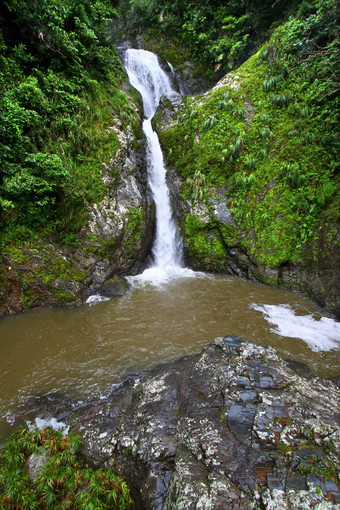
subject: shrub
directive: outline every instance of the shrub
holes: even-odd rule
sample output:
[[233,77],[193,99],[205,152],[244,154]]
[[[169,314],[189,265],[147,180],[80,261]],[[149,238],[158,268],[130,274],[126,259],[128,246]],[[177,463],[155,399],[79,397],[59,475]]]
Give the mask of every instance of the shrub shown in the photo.
[[[36,429],[29,431],[27,427],[22,427],[11,435],[5,447],[0,453],[0,509],[20,509],[24,510],[41,508],[50,509],[107,509],[126,510],[132,503],[127,485],[123,480],[116,476],[112,468],[105,471],[101,469],[95,470],[86,466],[77,455],[81,442],[80,437],[70,434],[64,437],[60,431],[56,431],[49,427],[43,430]],[[32,481],[25,466],[30,454],[42,455],[46,451],[46,464]]]

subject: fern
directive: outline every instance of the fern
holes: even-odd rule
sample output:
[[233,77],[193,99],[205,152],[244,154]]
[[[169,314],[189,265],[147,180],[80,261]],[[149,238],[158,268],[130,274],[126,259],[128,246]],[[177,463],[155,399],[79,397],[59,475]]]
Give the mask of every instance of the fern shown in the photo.
[[247,168],[251,170],[251,169],[255,169],[256,165],[256,160],[253,158],[248,158],[244,163],[244,164]]
[[245,108],[241,107],[243,108],[238,108],[233,111],[233,115],[238,116],[244,119],[246,115],[246,111]]
[[260,134],[261,138],[266,139],[271,138],[273,135],[269,128],[266,127],[266,128],[261,129]]
[[267,113],[262,113],[260,116],[260,120],[266,124],[269,124],[270,122],[270,118]]
[[206,119],[203,125],[203,129],[206,130],[213,128],[218,122],[218,116],[211,115],[213,116],[208,117],[208,119]]
[[263,82],[263,88],[266,92],[267,91],[274,89],[279,82],[283,79],[282,75],[278,75],[280,76],[273,76]]
[[279,95],[272,95],[270,99],[273,104],[277,106],[284,106],[288,105],[292,98],[292,95],[289,93],[285,94]]

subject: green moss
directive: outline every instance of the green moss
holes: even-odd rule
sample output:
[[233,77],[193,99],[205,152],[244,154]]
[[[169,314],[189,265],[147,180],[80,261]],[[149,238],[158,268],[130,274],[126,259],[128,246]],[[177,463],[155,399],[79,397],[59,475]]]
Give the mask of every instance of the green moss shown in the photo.
[[315,450],[315,455],[310,454],[308,460],[300,462],[295,468],[297,472],[305,474],[314,474],[322,480],[330,480],[337,484],[338,484],[338,470],[329,457],[329,451],[326,447],[321,448],[323,454],[320,456],[320,445],[316,445],[313,439],[308,439],[298,446],[287,445],[281,442],[278,443],[276,447],[276,451],[270,453],[283,457],[282,462],[284,462],[288,457],[291,458],[293,452],[298,452],[307,449],[312,451]]
[[54,246],[49,244],[42,239],[40,240],[33,240],[29,243],[24,243],[20,245],[9,245],[4,249],[3,254],[7,262],[7,266],[1,265],[1,272],[4,277],[2,280],[2,302],[5,302],[5,298],[15,290],[18,294],[16,298],[23,309],[28,309],[40,305],[42,301],[52,302],[56,304],[62,304],[77,301],[79,297],[78,293],[72,294],[66,287],[70,282],[84,284],[88,274],[76,267],[72,261],[72,258],[68,259],[57,253]]
[[[319,61],[321,54],[316,51],[310,58],[310,66],[294,56],[304,24],[294,18],[274,31],[271,40],[236,71],[230,74],[226,84],[204,96],[186,98],[177,119],[177,125],[159,133],[162,144],[166,151],[169,163],[186,180],[193,180],[196,172],[204,176],[205,186],[211,195],[216,184],[224,186],[227,191],[226,200],[240,229],[231,230],[219,224],[218,230],[225,243],[250,241],[250,255],[260,264],[277,267],[287,262],[308,261],[312,256],[313,244],[326,224],[325,218],[331,215],[334,223],[340,212],[339,183],[335,165],[337,148],[334,136],[335,122],[335,101],[332,97],[332,80],[324,74],[320,77]],[[216,231],[216,224],[212,220],[209,225],[190,234],[190,256],[202,259],[202,249],[209,249],[208,237]],[[323,21],[328,15],[321,3],[318,15]],[[332,41],[327,49],[330,60],[335,48]],[[217,265],[223,265],[224,249],[215,249],[222,258]],[[319,91],[315,91],[315,78],[319,79]],[[183,187],[184,194],[188,199],[191,191]],[[306,21],[306,25],[315,23],[313,16]]]
[[58,304],[67,304],[71,303],[75,300],[75,296],[70,292],[66,290],[58,288],[54,291],[54,293],[53,294],[56,299]]
[[199,220],[195,216],[188,214],[185,220],[185,240],[188,245],[188,252],[194,265],[199,268],[206,268],[212,271],[223,271],[225,268],[225,248],[217,232],[211,230],[207,224]]
[[123,238],[122,245],[124,252],[127,257],[132,257],[135,253],[142,235],[143,227],[143,215],[141,210],[137,208],[131,208],[126,217],[125,223],[126,225]]
[[218,225],[218,229],[221,234],[224,243],[230,247],[238,244],[241,242],[239,229],[235,226],[231,225],[227,225],[219,223]]

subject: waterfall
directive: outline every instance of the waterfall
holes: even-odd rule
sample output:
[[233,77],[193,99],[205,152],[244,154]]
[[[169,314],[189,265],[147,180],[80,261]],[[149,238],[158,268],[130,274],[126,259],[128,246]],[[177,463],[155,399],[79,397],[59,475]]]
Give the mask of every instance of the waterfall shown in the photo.
[[152,252],[153,260],[153,266],[143,273],[143,279],[149,281],[162,279],[166,276],[188,276],[193,272],[182,267],[182,244],[173,217],[169,190],[166,180],[166,171],[162,152],[157,134],[153,130],[151,122],[159,103],[160,97],[173,89],[166,73],[161,69],[156,55],[149,51],[133,49],[128,49],[124,56],[124,65],[131,84],[139,91],[142,97],[145,117],[143,124],[143,128],[147,141],[147,154],[148,178],[156,208],[156,229]]

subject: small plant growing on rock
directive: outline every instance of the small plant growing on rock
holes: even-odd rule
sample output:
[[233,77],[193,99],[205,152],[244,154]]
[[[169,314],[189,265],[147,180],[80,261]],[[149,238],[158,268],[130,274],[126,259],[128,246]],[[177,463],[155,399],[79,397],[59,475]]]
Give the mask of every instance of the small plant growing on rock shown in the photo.
[[280,76],[273,76],[263,81],[263,87],[264,91],[268,91],[274,89],[279,82],[282,81],[282,76],[278,75]]
[[213,128],[218,122],[218,116],[212,115],[206,119],[203,125],[203,129],[205,130]]
[[256,165],[256,160],[253,158],[249,158],[245,160],[244,165],[250,170],[255,169]]
[[271,131],[270,132],[269,128],[263,128],[262,130],[261,128],[260,135],[262,139],[267,139],[272,137],[273,135]]
[[280,107],[288,105],[292,98],[292,95],[288,93],[284,94],[278,95],[273,95],[270,99],[273,104]]
[[199,170],[196,170],[193,176],[194,177],[189,177],[187,178],[187,182],[190,186],[192,191],[192,195],[194,199],[198,200],[202,200],[203,197],[206,190],[205,185],[206,178],[204,174]]
[[245,108],[241,107],[242,108],[237,108],[233,111],[233,115],[237,116],[243,119],[244,119],[246,115],[246,111]]
[[260,116],[260,120],[266,124],[269,124],[270,122],[270,118],[268,114],[264,113],[263,112]]

